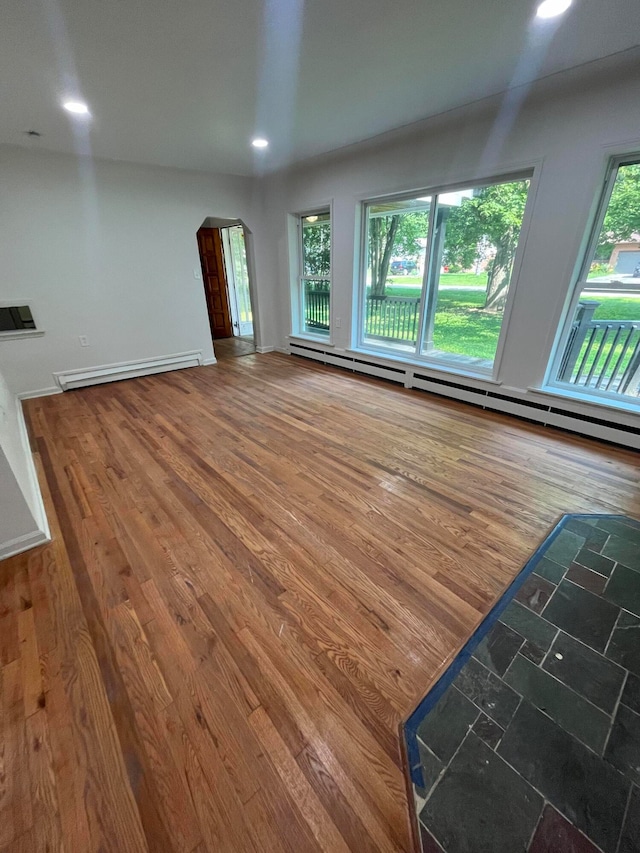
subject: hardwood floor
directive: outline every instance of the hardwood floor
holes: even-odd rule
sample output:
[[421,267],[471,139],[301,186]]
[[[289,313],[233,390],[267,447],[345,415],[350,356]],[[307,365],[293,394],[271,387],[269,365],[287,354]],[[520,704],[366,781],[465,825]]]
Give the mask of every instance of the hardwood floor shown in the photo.
[[270,354],[65,393],[25,404],[36,458],[42,468],[54,542],[3,563],[0,572],[0,661],[2,665],[1,851],[234,851],[329,851],[409,851],[410,839],[396,728],[562,512],[603,511],[640,515],[637,455],[289,357]]
[[214,347],[215,355],[217,360],[223,360],[253,354],[256,352],[255,342],[253,336],[245,336],[243,337],[233,337],[214,340]]

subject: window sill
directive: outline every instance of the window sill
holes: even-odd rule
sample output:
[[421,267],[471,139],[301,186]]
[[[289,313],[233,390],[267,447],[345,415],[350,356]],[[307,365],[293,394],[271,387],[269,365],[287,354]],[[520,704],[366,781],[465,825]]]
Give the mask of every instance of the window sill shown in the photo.
[[547,396],[558,399],[568,400],[590,406],[595,406],[605,410],[609,410],[613,409],[633,415],[637,416],[640,412],[640,398],[637,402],[633,402],[631,397],[629,400],[603,398],[594,396],[580,392],[575,392],[566,388],[546,385],[542,387],[529,387],[528,390],[532,393]]
[[23,329],[21,330],[12,330],[0,332],[0,341],[37,337],[43,336],[46,333],[42,330],[32,329]]
[[461,365],[457,366],[453,364],[432,359],[421,359],[399,354],[393,354],[365,347],[353,347],[346,352],[356,355],[363,355],[393,362],[405,364],[411,367],[438,373],[443,373],[449,376],[458,376],[480,381],[498,386],[502,383],[494,379],[490,371],[481,369],[471,370]]
[[319,343],[327,347],[334,348],[335,344],[331,342],[329,337],[311,335],[309,334],[290,334],[288,337],[289,340],[298,340],[308,342]]

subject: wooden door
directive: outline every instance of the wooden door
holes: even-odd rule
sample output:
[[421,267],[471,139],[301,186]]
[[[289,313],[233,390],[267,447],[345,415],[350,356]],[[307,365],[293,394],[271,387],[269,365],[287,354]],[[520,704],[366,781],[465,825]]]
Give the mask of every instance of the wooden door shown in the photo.
[[214,339],[231,337],[233,333],[228,291],[219,229],[213,228],[201,228],[197,233],[198,244],[208,311],[212,335]]

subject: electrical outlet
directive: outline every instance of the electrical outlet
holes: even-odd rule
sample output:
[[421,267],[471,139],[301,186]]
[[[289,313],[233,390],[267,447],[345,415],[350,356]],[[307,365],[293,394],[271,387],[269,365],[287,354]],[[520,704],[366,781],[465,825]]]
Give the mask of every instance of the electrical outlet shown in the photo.
[[339,317],[337,317],[335,321],[336,328],[341,328],[341,318]]
[[80,346],[83,347],[87,347],[89,346],[88,337],[84,335],[80,335],[79,338]]
[[201,280],[202,276],[202,274],[200,269],[195,268],[194,267],[193,272],[194,279],[199,280]]

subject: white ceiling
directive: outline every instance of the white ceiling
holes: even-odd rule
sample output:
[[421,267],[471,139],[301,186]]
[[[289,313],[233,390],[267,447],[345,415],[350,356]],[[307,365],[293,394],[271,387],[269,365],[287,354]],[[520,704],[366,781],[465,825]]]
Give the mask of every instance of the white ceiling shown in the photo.
[[[98,157],[246,175],[322,153],[504,90],[513,83],[533,79],[636,46],[640,41],[639,0],[579,0],[559,22],[533,21],[536,0],[255,0],[3,0],[0,21],[0,142],[61,151],[90,151]],[[71,118],[58,106],[65,96],[86,99],[93,113],[91,122]],[[267,152],[255,152],[248,143],[258,133],[272,141]],[[36,141],[23,135],[30,128],[43,133]]]

